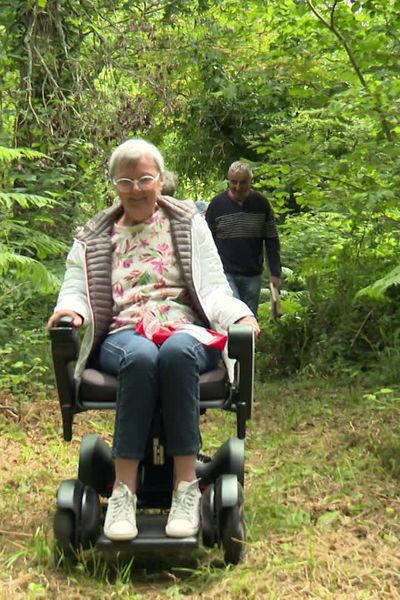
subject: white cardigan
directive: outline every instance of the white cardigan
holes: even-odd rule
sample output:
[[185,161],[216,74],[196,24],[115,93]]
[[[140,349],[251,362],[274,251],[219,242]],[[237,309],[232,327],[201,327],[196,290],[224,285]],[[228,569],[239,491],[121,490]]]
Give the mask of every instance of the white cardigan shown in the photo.
[[[198,214],[193,217],[191,224],[192,248],[192,272],[194,287],[204,312],[209,320],[212,329],[225,334],[229,326],[242,318],[253,314],[246,304],[233,297],[231,289],[224,274],[222,264],[206,221]],[[76,375],[79,376],[83,371],[93,343],[92,310],[88,297],[87,276],[85,254],[86,249],[84,242],[76,239],[68,255],[66,264],[67,268],[55,310],[67,309],[74,311],[83,317],[86,331],[82,341],[80,352],[76,367]],[[228,358],[226,350],[223,356],[231,380],[233,378],[233,361]]]

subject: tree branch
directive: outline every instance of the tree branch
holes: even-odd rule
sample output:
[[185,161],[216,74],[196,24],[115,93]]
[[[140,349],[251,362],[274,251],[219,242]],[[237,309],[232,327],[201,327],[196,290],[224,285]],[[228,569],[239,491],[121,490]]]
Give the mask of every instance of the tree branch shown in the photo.
[[365,188],[362,187],[348,181],[339,178],[324,176],[326,175],[319,174],[321,178],[322,179],[326,181],[334,181],[343,184],[343,185],[354,189],[360,192],[365,192]]
[[317,11],[310,0],[306,0],[306,3],[317,18],[336,36],[343,46],[353,66],[362,85],[365,89],[369,90],[369,86],[364,77],[360,67],[357,62],[355,56],[346,40],[342,34],[337,28],[335,24],[334,17],[334,13],[337,6],[338,0],[335,1],[331,9],[330,16],[330,22],[325,19],[322,14]]
[[64,52],[66,58],[68,59],[68,48],[65,36],[65,33],[62,24],[62,16],[61,18],[59,3],[55,2],[54,8],[55,8],[53,15],[53,20],[61,42],[62,48]]
[[322,14],[318,12],[310,0],[305,0],[307,5],[313,13],[338,39],[345,50],[354,69],[359,79],[361,84],[364,88],[374,99],[375,109],[381,120],[383,130],[388,141],[393,141],[393,133],[385,115],[384,114],[382,108],[378,103],[376,96],[372,93],[353,52],[344,36],[336,27],[334,14],[339,0],[335,0],[330,11],[330,22],[326,20]]
[[37,14],[37,5],[35,4],[31,12],[30,19],[24,39],[24,45],[26,49],[28,57],[28,67],[27,72],[25,78],[28,101],[29,108],[30,108],[34,117],[39,124],[41,121],[36,112],[33,106],[32,101],[32,84],[33,62],[33,57],[31,44],[33,33],[35,27]]
[[37,47],[34,47],[35,52],[39,59],[49,79],[52,83],[56,91],[57,89],[64,103],[67,104],[67,100],[62,90],[51,72],[44,59]]

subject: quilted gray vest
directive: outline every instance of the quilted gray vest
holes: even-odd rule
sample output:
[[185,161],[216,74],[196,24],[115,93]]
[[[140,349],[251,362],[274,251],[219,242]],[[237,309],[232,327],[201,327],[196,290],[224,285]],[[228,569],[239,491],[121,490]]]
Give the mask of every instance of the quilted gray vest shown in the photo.
[[[112,309],[113,305],[111,271],[112,265],[111,233],[114,222],[119,219],[123,212],[122,207],[118,205],[104,210],[99,213],[84,226],[76,238],[84,243],[86,249],[85,256],[88,281],[88,296],[93,314],[93,326],[94,334],[92,351],[97,348],[108,332],[112,317]],[[184,280],[189,292],[193,308],[205,325],[209,325],[208,320],[202,308],[193,285],[192,268],[191,220],[197,212],[194,204],[189,201],[182,201],[163,195],[158,201],[159,205],[164,208],[170,220],[172,239],[177,258]]]

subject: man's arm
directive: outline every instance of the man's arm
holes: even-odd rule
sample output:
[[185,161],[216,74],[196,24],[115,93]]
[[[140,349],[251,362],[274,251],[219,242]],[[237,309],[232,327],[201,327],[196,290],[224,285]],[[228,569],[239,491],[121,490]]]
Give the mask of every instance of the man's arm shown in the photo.
[[266,231],[264,241],[266,254],[270,275],[270,279],[277,289],[280,290],[282,286],[281,275],[281,268],[280,245],[279,234],[273,210],[267,199],[268,209],[266,213]]
[[282,287],[281,274],[280,245],[279,238],[265,238],[265,245],[266,253],[270,275],[270,280],[279,291]]

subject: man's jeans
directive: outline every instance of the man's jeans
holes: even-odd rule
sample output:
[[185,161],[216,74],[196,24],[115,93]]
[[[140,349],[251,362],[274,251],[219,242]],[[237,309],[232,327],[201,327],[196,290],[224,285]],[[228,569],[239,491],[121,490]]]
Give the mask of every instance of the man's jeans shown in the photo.
[[225,274],[235,297],[241,300],[247,304],[254,314],[256,317],[257,315],[259,302],[263,275],[261,274],[253,276],[247,276],[225,273]]
[[113,458],[139,459],[143,457],[157,401],[161,401],[168,454],[174,456],[197,455],[200,445],[199,420],[199,374],[216,368],[220,357],[220,351],[205,346],[193,337],[185,333],[178,333],[171,336],[159,347],[151,341],[132,330],[123,330],[107,336],[100,349],[100,368],[105,371],[118,377],[117,408],[116,412],[113,451]]

